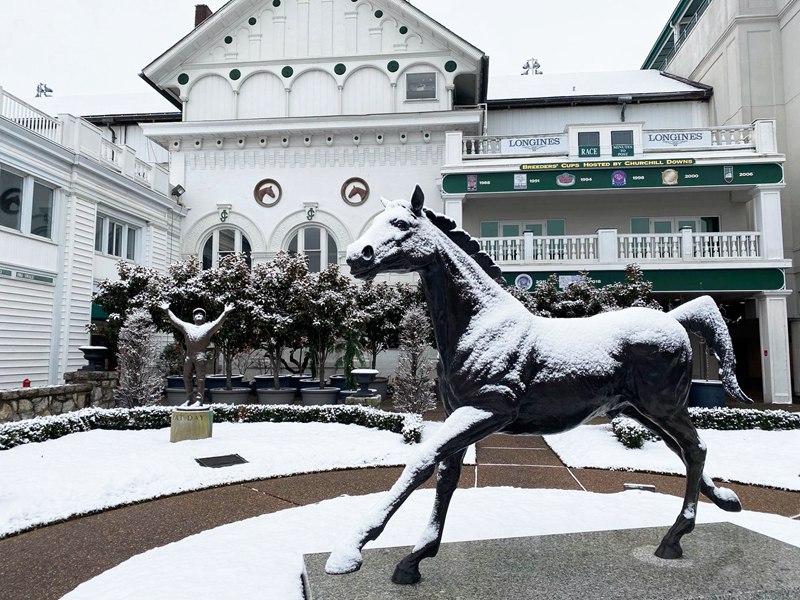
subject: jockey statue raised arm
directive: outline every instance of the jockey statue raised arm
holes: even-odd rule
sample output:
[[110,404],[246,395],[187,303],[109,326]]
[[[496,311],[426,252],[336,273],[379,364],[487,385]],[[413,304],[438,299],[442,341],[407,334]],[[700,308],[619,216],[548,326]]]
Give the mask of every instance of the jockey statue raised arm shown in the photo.
[[[164,302],[159,306],[166,311],[173,325],[183,333],[186,350],[183,378],[187,397],[186,405],[189,406],[196,402],[202,404],[205,386],[206,368],[206,350],[213,336],[220,328],[230,312],[234,310],[234,306],[230,304],[226,305],[223,312],[215,321],[207,323],[205,310],[197,307],[192,314],[193,323],[183,322],[169,309],[170,303]],[[196,393],[193,384],[193,369],[196,376]]]

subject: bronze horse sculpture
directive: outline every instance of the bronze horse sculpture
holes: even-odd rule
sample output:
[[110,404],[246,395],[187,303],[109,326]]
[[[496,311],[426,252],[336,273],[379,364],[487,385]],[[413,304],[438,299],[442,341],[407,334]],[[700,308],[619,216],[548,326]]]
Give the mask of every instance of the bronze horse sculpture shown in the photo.
[[432,317],[439,356],[439,387],[447,418],[434,437],[424,443],[385,499],[350,537],[335,547],[325,567],[329,575],[358,571],[362,562],[361,550],[367,542],[376,539],[404,500],[439,467],[434,505],[429,523],[412,552],[399,562],[391,579],[398,584],[411,584],[420,581],[419,562],[438,553],[449,503],[458,481],[463,457],[468,446],[493,433],[550,434],[572,429],[594,416],[624,413],[658,434],[686,465],[686,489],[681,513],[656,550],[656,556],[667,560],[682,557],[681,538],[694,529],[699,492],[726,511],[741,511],[741,504],[733,491],[717,487],[703,472],[706,450],[691,421],[686,406],[691,378],[692,353],[686,329],[702,335],[720,360],[722,381],[727,393],[741,402],[752,402],[740,389],[734,373],[735,362],[729,333],[714,301],[703,296],[667,313],[645,308],[630,308],[583,319],[551,319],[534,316],[497,283],[502,272],[480,248],[478,244],[448,218],[424,208],[424,196],[418,185],[410,201],[388,202],[369,230],[347,249],[347,261],[355,278],[368,279],[382,272],[418,272]]

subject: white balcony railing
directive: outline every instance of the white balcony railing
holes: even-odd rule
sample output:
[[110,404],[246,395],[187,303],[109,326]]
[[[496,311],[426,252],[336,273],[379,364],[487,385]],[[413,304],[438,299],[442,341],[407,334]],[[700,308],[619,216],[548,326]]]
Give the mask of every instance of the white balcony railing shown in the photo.
[[46,114],[38,110],[0,88],[0,116],[40,135],[53,142],[60,143],[61,139],[60,132],[60,122]]
[[681,246],[682,242],[682,234],[621,234],[617,236],[617,257],[624,261],[655,260],[680,260],[682,256]]
[[[721,126],[702,129],[658,129],[642,131],[643,147],[636,152],[672,152],[712,150],[717,151],[751,149],[757,152],[775,152],[773,121],[761,120],[749,125]],[[523,156],[530,157],[559,156],[568,157],[570,144],[565,133],[494,136],[465,136],[461,138],[461,160],[472,160],[502,156]],[[682,143],[669,144],[670,135],[679,139],[689,133],[696,134],[692,144]],[[651,138],[658,141],[648,143]],[[531,147],[536,148],[535,152],[530,151]]]
[[656,262],[712,262],[763,260],[761,248],[761,234],[757,232],[694,233],[687,229],[678,233],[664,234],[619,234],[614,230],[602,230],[603,235],[535,236],[529,234],[524,236],[477,238],[482,250],[500,265],[514,265],[548,263],[580,264],[603,263],[627,264],[633,262],[649,263]]
[[87,121],[71,115],[64,114],[55,119],[31,106],[0,88],[0,117],[31,131],[57,144],[100,163],[143,186],[169,196],[169,170],[162,165],[147,163],[137,158],[134,149],[126,145],[115,144],[103,137],[103,131]]

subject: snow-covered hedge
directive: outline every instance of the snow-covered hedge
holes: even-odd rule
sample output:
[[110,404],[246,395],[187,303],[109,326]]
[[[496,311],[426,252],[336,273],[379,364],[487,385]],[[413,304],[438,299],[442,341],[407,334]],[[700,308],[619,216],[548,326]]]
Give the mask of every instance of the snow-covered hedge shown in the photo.
[[[764,410],[729,408],[704,408],[694,407],[689,409],[690,416],[696,428],[701,429],[732,430],[760,429],[765,430],[787,430],[800,429],[800,413],[792,413],[782,410]],[[656,441],[661,438],[629,417],[617,417],[611,421],[612,432],[622,444],[630,448],[641,448],[645,441]]]
[[[240,423],[271,422],[313,422],[351,424],[391,431],[402,435],[405,443],[415,443],[421,441],[422,419],[417,415],[393,413],[355,405],[305,406],[275,405],[239,405],[215,404],[210,406],[214,413],[214,421]],[[151,406],[145,407],[104,409],[90,408],[55,416],[40,417],[0,425],[0,450],[9,449],[22,444],[45,441],[58,438],[69,434],[97,429],[118,430],[137,430],[170,427],[172,407]]]

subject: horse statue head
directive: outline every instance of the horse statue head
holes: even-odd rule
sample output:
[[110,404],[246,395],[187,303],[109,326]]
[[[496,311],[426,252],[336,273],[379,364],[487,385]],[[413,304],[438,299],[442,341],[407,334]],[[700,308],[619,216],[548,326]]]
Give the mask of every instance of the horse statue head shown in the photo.
[[399,200],[393,201],[382,200],[385,210],[377,216],[369,229],[357,240],[347,247],[347,262],[354,277],[361,279],[370,279],[380,273],[386,272],[405,273],[422,269],[434,259],[436,246],[431,235],[419,235],[419,233],[432,225],[423,212],[424,195],[421,189],[417,184],[410,201]]

